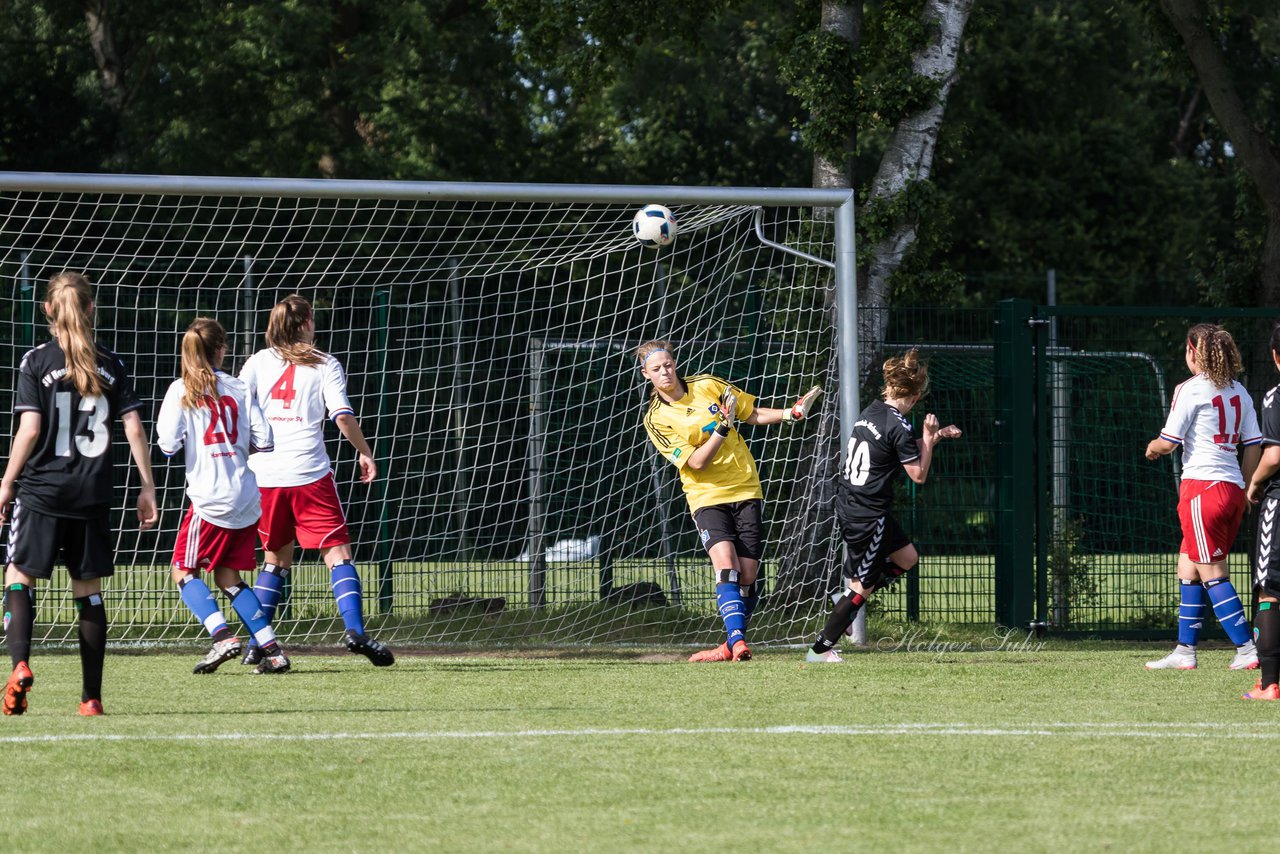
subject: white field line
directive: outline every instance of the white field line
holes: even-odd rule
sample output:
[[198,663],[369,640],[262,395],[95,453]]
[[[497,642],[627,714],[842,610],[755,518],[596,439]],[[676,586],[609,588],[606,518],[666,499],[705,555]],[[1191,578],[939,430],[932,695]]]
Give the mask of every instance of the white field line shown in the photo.
[[1182,739],[1197,738],[1280,740],[1280,721],[1243,724],[1213,722],[1161,723],[1123,723],[1119,722],[1073,723],[1060,722],[1034,723],[1004,727],[958,723],[911,723],[876,725],[804,725],[761,727],[647,728],[445,731],[345,732],[319,733],[269,733],[247,732],[147,734],[74,733],[0,736],[0,744],[39,744],[69,742],[307,742],[381,740],[491,739],[516,740],[531,738],[589,738],[633,736],[672,737],[715,735],[917,736],[922,737],[1041,737]]

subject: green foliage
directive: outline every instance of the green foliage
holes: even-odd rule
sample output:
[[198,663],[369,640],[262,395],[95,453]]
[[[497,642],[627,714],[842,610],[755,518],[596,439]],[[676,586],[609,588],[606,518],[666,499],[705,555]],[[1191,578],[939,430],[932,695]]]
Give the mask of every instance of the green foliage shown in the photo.
[[[910,56],[929,40],[920,0],[864,2],[857,48],[819,29],[821,3],[760,0],[650,6],[591,0],[251,0],[193,5],[148,0],[105,4],[120,72],[119,107],[104,95],[81,5],[37,0],[4,0],[0,22],[0,169],[427,179],[762,185],[807,185],[815,152],[839,162],[850,159],[864,196],[895,123],[937,96],[936,83],[913,74]],[[992,0],[974,5],[930,180],[889,203],[866,204],[859,217],[860,239],[873,241],[901,217],[917,226],[916,242],[892,282],[895,301],[945,300],[983,306],[1006,296],[1041,296],[1046,269],[1057,269],[1064,303],[1208,303],[1256,301],[1266,211],[1209,108],[1179,41],[1156,4],[1131,0],[1104,5],[1080,0]],[[1210,21],[1252,119],[1273,141],[1280,132],[1280,7],[1270,0],[1210,0]]]
[[812,30],[800,35],[791,50],[783,57],[779,70],[789,84],[790,93],[797,97],[808,113],[808,119],[800,123],[802,138],[809,148],[835,162],[841,162],[849,156],[849,143],[857,126],[858,106],[857,88],[850,82],[858,79],[855,47],[846,40],[826,31]]
[[[1099,599],[1099,589],[1090,558],[1082,551],[1081,546],[1085,536],[1083,518],[1077,516],[1067,521],[1060,530],[1054,532],[1050,542],[1048,557],[1049,571],[1054,593],[1066,607],[1068,616],[1074,607],[1089,607]],[[1055,628],[1069,628],[1070,620],[1069,615],[1067,624]]]

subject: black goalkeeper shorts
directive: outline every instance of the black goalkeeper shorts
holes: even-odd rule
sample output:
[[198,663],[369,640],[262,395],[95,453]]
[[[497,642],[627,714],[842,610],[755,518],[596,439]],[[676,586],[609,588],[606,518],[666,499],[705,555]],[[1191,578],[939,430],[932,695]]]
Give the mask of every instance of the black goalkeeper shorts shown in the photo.
[[743,501],[700,508],[692,513],[703,546],[709,552],[712,546],[720,542],[729,541],[733,543],[738,556],[760,561],[763,553],[762,513],[763,499],[751,499]]

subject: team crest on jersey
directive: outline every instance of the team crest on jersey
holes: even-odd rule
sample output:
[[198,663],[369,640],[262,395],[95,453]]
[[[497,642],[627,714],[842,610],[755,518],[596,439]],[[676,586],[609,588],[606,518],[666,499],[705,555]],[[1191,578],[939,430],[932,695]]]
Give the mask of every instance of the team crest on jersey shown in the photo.
[[679,458],[683,450],[679,448],[675,448],[672,452],[672,458]]
[[718,403],[712,403],[708,408],[709,412],[714,415],[718,415],[720,412],[720,408]]

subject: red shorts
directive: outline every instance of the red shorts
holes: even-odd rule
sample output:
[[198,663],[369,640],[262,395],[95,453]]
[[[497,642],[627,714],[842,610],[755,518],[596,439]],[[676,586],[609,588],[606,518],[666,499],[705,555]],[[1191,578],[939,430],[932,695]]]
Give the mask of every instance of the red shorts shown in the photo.
[[1226,559],[1240,527],[1244,510],[1245,497],[1243,489],[1230,482],[1183,479],[1181,483],[1178,510],[1183,536],[1180,551],[1196,563],[1216,563]]
[[264,549],[274,552],[293,542],[306,549],[322,549],[351,543],[332,473],[307,485],[286,487],[260,487],[262,511],[258,532]]
[[223,567],[238,571],[253,571],[256,567],[254,526],[238,529],[223,528],[194,515],[193,508],[189,507],[178,532],[173,559],[174,566],[188,571],[207,570]]

